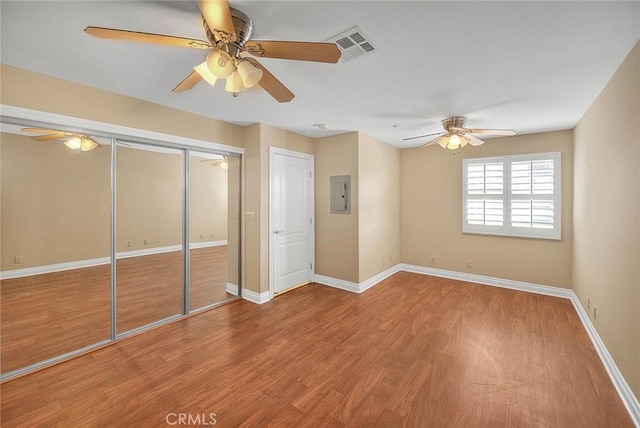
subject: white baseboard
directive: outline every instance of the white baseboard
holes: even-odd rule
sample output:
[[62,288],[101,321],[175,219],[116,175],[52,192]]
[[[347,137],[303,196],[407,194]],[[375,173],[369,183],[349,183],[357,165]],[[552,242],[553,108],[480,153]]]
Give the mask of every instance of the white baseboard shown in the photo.
[[389,276],[399,271],[409,272],[457,280],[491,286],[568,299],[571,301],[607,372],[622,401],[629,413],[631,418],[636,426],[640,428],[640,403],[622,375],[579,300],[573,290],[563,288],[492,277],[407,264],[399,264],[361,283],[356,283],[320,275],[315,275],[315,282],[351,292],[360,293],[374,286]]
[[[90,259],[39,266],[27,268],[10,270],[0,272],[0,280],[4,280],[64,271],[84,268],[98,266],[110,263],[110,256]],[[182,245],[172,245],[170,246],[156,247],[118,252],[116,254],[116,260],[121,259],[173,252],[182,250]],[[208,241],[193,243],[189,245],[189,249],[197,249],[218,246],[227,245],[227,240],[220,240],[218,241]]]
[[54,264],[6,271],[0,272],[0,280],[4,280],[17,278],[44,274],[90,267],[109,264],[111,259],[110,257],[97,258],[77,261]]
[[361,293],[358,282],[356,283],[344,280],[321,275],[316,274],[314,277],[314,282],[324,285],[329,286],[343,290],[352,292],[357,293]]
[[210,241],[196,242],[190,243],[189,248],[192,249],[205,248],[210,247],[227,245],[229,241],[225,240],[217,240],[215,241]]
[[242,298],[256,304],[262,304],[272,299],[269,292],[258,293],[247,289],[242,288]]
[[183,250],[181,245],[172,245],[170,246],[156,247],[116,252],[116,259],[123,259],[128,258],[145,256],[179,251]]
[[572,290],[563,288],[505,279],[472,274],[461,272],[438,269],[415,265],[405,264],[401,264],[399,270],[409,272],[457,280],[474,283],[499,287],[545,295],[570,299],[572,294]]
[[232,294],[236,296],[238,296],[238,286],[230,283],[227,283],[226,288],[226,292]]
[[400,270],[400,263],[386,270],[375,275],[367,280],[360,283],[356,283],[344,280],[316,274],[314,277],[314,282],[351,292],[361,293],[369,289],[388,277],[396,273]]

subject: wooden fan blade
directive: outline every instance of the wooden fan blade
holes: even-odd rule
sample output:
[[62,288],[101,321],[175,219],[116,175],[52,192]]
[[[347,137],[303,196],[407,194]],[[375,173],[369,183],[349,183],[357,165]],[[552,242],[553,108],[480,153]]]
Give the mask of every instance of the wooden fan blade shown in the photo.
[[468,129],[467,128],[466,133],[476,134],[499,135],[507,136],[511,136],[516,134],[516,132],[512,130],[502,129]]
[[210,30],[214,31],[215,30],[222,31],[231,35],[231,41],[235,41],[237,39],[231,13],[228,2],[227,0],[200,0],[198,4],[202,14]]
[[464,137],[469,139],[468,144],[472,145],[473,146],[478,146],[484,144],[484,141],[474,136],[467,133]]
[[251,40],[244,45],[252,55],[260,57],[285,59],[331,63],[337,63],[341,56],[341,54],[335,43],[296,42],[294,41],[261,41]]
[[68,136],[66,133],[62,132],[56,132],[58,133],[47,135],[34,136],[30,137],[34,140],[39,141],[46,141],[60,139],[64,138]]
[[425,144],[421,146],[421,148],[425,148],[430,146],[435,145],[442,136],[442,135],[439,136],[431,140]]
[[289,102],[296,96],[264,67],[259,62],[252,58],[248,58],[252,65],[262,70],[263,75],[258,84],[274,98],[280,103]]
[[191,89],[203,79],[198,72],[194,70],[194,71],[182,81],[175,87],[173,88],[172,92],[179,93],[184,92]]
[[438,133],[434,133],[428,134],[412,137],[407,138],[403,139],[403,141],[407,141],[431,136],[436,135],[440,136],[446,134],[446,132],[440,132]]
[[119,40],[163,45],[202,49],[211,49],[212,45],[208,42],[200,40],[164,35],[150,33],[136,32],[132,31],[89,26],[85,28],[85,32],[95,37]]

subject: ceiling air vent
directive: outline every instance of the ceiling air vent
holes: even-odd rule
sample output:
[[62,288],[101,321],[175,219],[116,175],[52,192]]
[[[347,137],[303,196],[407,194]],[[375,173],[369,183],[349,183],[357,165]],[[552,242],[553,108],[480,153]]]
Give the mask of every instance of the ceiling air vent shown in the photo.
[[342,62],[348,62],[363,55],[375,52],[375,48],[371,42],[358,26],[355,27],[328,40],[328,42],[335,42],[342,54],[341,58]]

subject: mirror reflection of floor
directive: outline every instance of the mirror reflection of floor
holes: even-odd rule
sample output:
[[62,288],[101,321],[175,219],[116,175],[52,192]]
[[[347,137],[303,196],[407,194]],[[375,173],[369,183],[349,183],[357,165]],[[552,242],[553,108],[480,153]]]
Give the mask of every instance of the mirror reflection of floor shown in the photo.
[[[0,357],[2,374],[109,339],[110,333],[110,264],[91,267],[0,281],[1,287],[1,326],[2,347]],[[124,332],[181,313],[182,309],[182,251],[165,253],[117,260],[117,305],[118,333]],[[190,306],[192,310],[222,301],[233,296],[226,292],[227,280],[227,245],[191,250]]]

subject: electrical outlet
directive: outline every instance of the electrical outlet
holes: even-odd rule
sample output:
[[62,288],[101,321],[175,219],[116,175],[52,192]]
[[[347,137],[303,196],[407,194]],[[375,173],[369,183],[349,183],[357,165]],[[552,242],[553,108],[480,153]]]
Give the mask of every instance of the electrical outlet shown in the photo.
[[468,259],[470,260],[467,260],[467,268],[472,268],[472,260]]
[[149,240],[145,239],[144,238],[143,243],[145,246],[148,245],[148,241]]
[[435,256],[431,256],[430,258],[430,262],[432,263],[436,263],[436,258]]
[[134,245],[134,241],[132,240],[128,240],[127,245],[129,247],[133,247]]
[[593,311],[593,318],[596,319],[597,319],[597,309],[595,305],[594,304]]
[[23,262],[23,256],[15,256],[14,259],[14,264],[22,264]]

